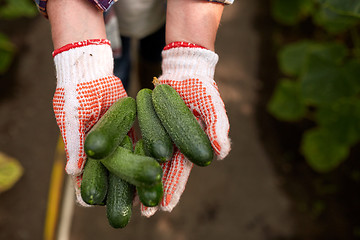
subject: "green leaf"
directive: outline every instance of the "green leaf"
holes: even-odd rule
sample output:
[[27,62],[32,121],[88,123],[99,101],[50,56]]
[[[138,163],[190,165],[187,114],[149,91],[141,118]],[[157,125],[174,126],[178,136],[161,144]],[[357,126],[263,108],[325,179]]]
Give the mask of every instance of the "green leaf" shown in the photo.
[[357,87],[352,80],[348,75],[344,73],[344,67],[338,64],[335,64],[332,59],[326,59],[322,58],[317,55],[310,55],[307,60],[306,66],[304,71],[301,77],[301,83],[302,93],[306,102],[315,105],[330,104],[337,101],[341,98],[348,97],[355,95],[357,91]]
[[344,44],[335,42],[314,42],[313,44],[309,46],[310,48],[308,52],[308,56],[314,55],[321,59],[327,60],[330,62],[337,63],[341,63],[343,60],[348,54],[348,49]]
[[276,117],[281,120],[289,121],[293,121],[301,119],[305,115],[306,111],[306,107],[302,98],[300,88],[299,82],[298,82],[285,79],[280,81],[276,88],[274,93],[268,105],[268,111]]
[[360,1],[356,0],[318,0],[320,3],[341,15],[345,15],[357,17],[359,18],[360,16]]
[[356,94],[359,94],[360,92],[360,61],[357,59],[351,59],[345,63],[342,67],[342,72],[344,75],[344,77],[354,89],[353,89]]
[[329,172],[333,170],[339,166],[347,157],[349,153],[349,146],[345,145],[339,143],[330,132],[323,128],[316,128],[307,131],[304,133],[301,146],[301,150],[305,157],[307,162],[311,168],[318,172],[323,173]]
[[6,72],[11,64],[15,53],[15,47],[11,42],[6,35],[0,33],[0,74],[2,74]]
[[323,6],[314,14],[313,19],[314,17],[314,22],[319,26],[323,27],[328,33],[335,34],[341,33],[346,31],[358,24],[359,24],[360,19],[352,16],[342,15],[335,12],[331,10],[327,7]]
[[32,17],[37,16],[38,12],[34,3],[30,0],[6,0],[6,4],[5,5],[0,7],[0,18],[6,19],[8,20],[15,19],[21,17]]
[[291,76],[294,75],[299,75],[304,65],[309,50],[314,43],[309,41],[298,41],[300,42],[293,43],[285,46],[284,48],[280,49],[278,56],[279,65],[282,72]]
[[341,143],[349,146],[359,141],[360,137],[360,100],[356,98],[346,98],[338,101],[331,105],[327,105],[319,107],[316,113],[315,117],[318,124],[322,127],[328,129],[336,140]]
[[293,43],[287,45],[279,51],[278,58],[280,68],[282,72],[288,75],[293,76],[299,76],[303,71],[308,61],[308,57],[311,55],[317,55],[319,58],[328,59],[336,63],[341,62],[348,53],[347,49],[344,45],[336,43],[330,42],[326,42],[324,43],[304,40]]
[[6,155],[5,154],[0,152],[0,193],[5,191],[9,189],[20,179],[23,174],[23,168],[19,162],[15,159]]
[[272,6],[272,10],[271,8],[273,18],[279,22],[285,25],[294,25],[309,15],[312,11],[314,7],[314,4],[312,0],[273,0]]

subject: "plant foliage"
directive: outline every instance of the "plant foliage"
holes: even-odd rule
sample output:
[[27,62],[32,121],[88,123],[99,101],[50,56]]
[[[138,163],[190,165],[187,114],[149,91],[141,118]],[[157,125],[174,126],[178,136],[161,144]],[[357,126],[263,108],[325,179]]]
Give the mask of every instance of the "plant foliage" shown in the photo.
[[[346,0],[307,0],[301,1],[273,0],[272,11],[274,19],[283,25],[294,26],[306,20],[310,20],[323,38],[302,39],[287,44],[278,51],[278,64],[283,76],[279,82],[268,105],[269,112],[281,121],[298,121],[305,118],[310,119],[316,124],[315,128],[309,129],[304,132],[300,149],[309,165],[316,171],[323,173],[337,168],[347,157],[352,146],[360,141],[360,80],[359,37],[357,28],[360,22],[360,1]],[[350,35],[350,41],[345,37]]]
[[[6,0],[0,4],[0,21],[5,22],[3,21],[8,21],[16,19],[23,17],[33,17],[37,14],[37,10],[32,0]],[[0,74],[5,73],[9,68],[13,60],[16,51],[16,47],[6,35],[0,32]]]

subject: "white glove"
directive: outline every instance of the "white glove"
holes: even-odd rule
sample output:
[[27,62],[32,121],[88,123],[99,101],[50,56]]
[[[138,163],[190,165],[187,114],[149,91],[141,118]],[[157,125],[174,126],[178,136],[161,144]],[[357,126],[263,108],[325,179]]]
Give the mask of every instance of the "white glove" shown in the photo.
[[66,172],[72,176],[78,202],[83,206],[88,206],[81,198],[80,189],[82,172],[86,159],[84,148],[85,135],[115,101],[119,99],[127,96],[120,79],[113,75],[113,62],[112,51],[109,40],[104,39],[97,39],[72,43],[64,46],[54,51],[53,55],[56,69],[57,85],[53,100],[53,106],[57,123],[59,127],[64,141],[67,159]]
[[[218,60],[218,55],[214,52],[197,45],[183,42],[175,42],[166,46],[163,51],[162,74],[159,78],[159,84],[167,84],[173,87],[180,95],[186,104],[198,119],[200,119],[206,133],[210,140],[218,159],[224,159],[228,154],[230,150],[230,140],[228,136],[229,130],[229,123],[224,104],[221,98],[216,84],[214,80],[215,67]],[[141,204],[141,209],[142,215],[149,217],[153,215],[158,209],[170,212],[177,204],[184,190],[193,165],[190,161],[185,158],[183,154],[176,150],[171,161],[162,164],[164,174],[163,175],[164,196],[159,206],[153,207],[146,207]]]

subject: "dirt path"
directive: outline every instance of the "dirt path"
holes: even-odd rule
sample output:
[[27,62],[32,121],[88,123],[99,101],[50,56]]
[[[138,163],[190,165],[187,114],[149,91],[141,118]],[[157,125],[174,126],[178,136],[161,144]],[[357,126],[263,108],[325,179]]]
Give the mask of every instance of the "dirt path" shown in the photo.
[[[244,239],[248,240],[285,239],[292,234],[292,219],[289,211],[290,204],[280,187],[279,181],[263,148],[259,139],[255,118],[255,110],[260,80],[257,79],[259,48],[259,36],[254,27],[257,6],[255,1],[237,1],[234,5],[225,9],[222,24],[219,31],[217,43],[217,52],[220,58],[216,74],[216,80],[227,108],[231,126],[232,152],[226,160],[214,163],[206,169],[194,167],[186,189],[179,204],[170,214],[161,212],[149,219],[140,216],[138,207],[134,208],[134,215],[131,222],[125,229],[117,230],[111,229],[107,222],[104,208],[75,208],[71,236],[73,240],[106,239],[171,239],[175,240],[202,239],[212,240],[225,239]],[[16,187],[0,196],[0,239],[41,239],[46,208],[47,194],[52,161],[58,133],[51,107],[51,100],[55,85],[52,59],[50,53],[52,49],[48,23],[43,18],[37,18],[24,39],[26,45],[15,72],[16,84],[12,96],[1,100],[0,107],[0,150],[18,158],[24,166],[26,173]]]

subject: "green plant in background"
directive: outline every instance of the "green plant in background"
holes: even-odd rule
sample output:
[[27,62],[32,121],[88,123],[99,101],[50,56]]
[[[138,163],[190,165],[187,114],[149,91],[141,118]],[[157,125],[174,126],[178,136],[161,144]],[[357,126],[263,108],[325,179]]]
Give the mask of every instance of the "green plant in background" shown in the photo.
[[[5,3],[1,3],[0,8],[0,21],[8,20],[12,20],[24,17],[33,17],[37,15],[37,10],[32,0],[4,0]],[[5,73],[9,68],[13,60],[14,56],[16,52],[16,47],[6,35],[0,32],[0,74]]]
[[[305,131],[302,138],[301,151],[310,166],[318,172],[327,172],[336,168],[348,157],[350,148],[360,141],[360,44],[357,26],[360,24],[360,1],[346,0],[274,0],[272,4],[272,14],[275,20],[285,26],[293,26],[310,19],[319,31],[321,37],[314,37],[310,39],[301,39],[283,46],[278,53],[278,61],[283,77],[279,82],[268,105],[269,112],[281,121],[298,121],[304,118],[310,119],[316,123],[316,127]],[[351,36],[351,41],[345,41],[345,36]]]
[[6,35],[0,32],[0,74],[1,74],[5,73],[10,66],[14,56],[15,52],[15,47]]
[[23,168],[17,159],[11,157],[1,152],[0,153],[0,193],[4,192],[8,190],[13,187],[16,182],[20,179],[24,172]]
[[[33,17],[37,15],[37,10],[34,3],[30,0],[5,0],[0,3],[0,22],[9,21],[20,18],[25,17]],[[23,173],[23,169],[20,163],[15,159],[8,156],[1,152],[0,153],[0,193],[5,191],[11,188],[21,177]],[[0,75],[8,71],[14,58],[16,51],[16,47],[11,41],[9,37],[3,33],[0,32]]]

